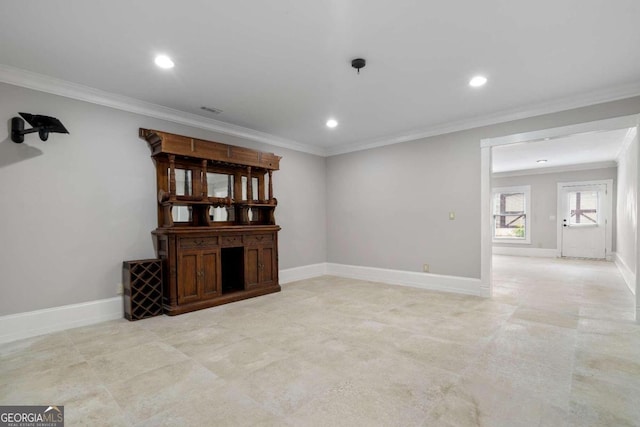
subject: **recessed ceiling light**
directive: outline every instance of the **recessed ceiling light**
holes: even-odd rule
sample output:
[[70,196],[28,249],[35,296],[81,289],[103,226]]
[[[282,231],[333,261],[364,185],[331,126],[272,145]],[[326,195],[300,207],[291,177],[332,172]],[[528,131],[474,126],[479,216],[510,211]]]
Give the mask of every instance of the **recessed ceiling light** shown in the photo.
[[174,63],[168,56],[164,55],[157,55],[155,59],[155,63],[158,67],[166,69],[169,69],[174,67]]
[[479,76],[475,76],[469,81],[469,85],[473,87],[480,87],[486,84],[487,82],[487,78],[483,76],[477,75]]
[[326,126],[330,128],[334,128],[337,127],[338,123],[335,119],[330,119],[326,121]]
[[545,159],[541,159],[537,160],[538,165],[539,164],[542,164],[547,163],[547,160]]

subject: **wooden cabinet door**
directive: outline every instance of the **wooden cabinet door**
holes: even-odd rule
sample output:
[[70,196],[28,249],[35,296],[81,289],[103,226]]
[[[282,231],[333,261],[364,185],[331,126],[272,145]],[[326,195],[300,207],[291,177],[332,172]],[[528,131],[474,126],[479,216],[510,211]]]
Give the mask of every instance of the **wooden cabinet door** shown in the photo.
[[245,247],[245,282],[246,288],[259,285],[260,279],[260,253],[259,255],[260,250],[259,247]]
[[200,296],[198,289],[199,265],[200,264],[198,259],[200,255],[200,251],[180,251],[178,257],[178,283],[177,290],[178,304],[183,304],[199,300]]
[[178,282],[181,284],[178,287],[178,304],[184,304],[204,299],[216,297],[220,295],[221,270],[219,249],[208,249],[204,250],[184,250],[179,254],[178,269]]
[[212,298],[220,295],[221,291],[221,270],[220,253],[219,249],[211,249],[207,250],[203,250],[200,259],[200,284],[201,298],[204,299]]
[[245,279],[247,287],[262,286],[273,285],[276,281],[276,251],[274,245],[259,245],[255,246],[249,246],[245,248]]
[[260,249],[260,258],[259,265],[261,276],[260,285],[271,285],[275,282],[276,274],[275,276],[276,268],[275,266],[276,262],[275,248],[272,246],[265,246]]

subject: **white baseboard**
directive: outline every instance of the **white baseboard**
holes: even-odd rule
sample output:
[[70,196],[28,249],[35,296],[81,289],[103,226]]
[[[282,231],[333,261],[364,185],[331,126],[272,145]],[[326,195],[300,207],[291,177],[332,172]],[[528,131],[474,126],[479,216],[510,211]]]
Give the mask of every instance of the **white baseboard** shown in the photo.
[[423,289],[457,293],[479,296],[485,296],[486,292],[481,291],[481,280],[472,278],[406,271],[385,269],[368,267],[327,263],[326,274],[342,277],[379,282],[387,284],[414,287]]
[[[111,298],[3,316],[0,316],[0,344],[77,327],[123,318],[123,303],[122,296]],[[485,296],[481,289],[479,279],[367,267],[327,263],[319,263],[279,271],[279,280],[281,284],[322,276],[327,274],[343,277],[380,282],[388,284],[415,287],[424,289],[466,294],[471,295]]]
[[553,258],[557,257],[557,249],[536,248],[524,247],[500,247],[494,246],[492,249],[492,253],[495,255],[506,255],[515,256],[532,257]]
[[117,297],[33,311],[2,316],[0,318],[0,343],[8,342],[54,332],[116,319],[123,318],[123,296]]
[[615,264],[623,277],[624,280],[627,285],[632,293],[636,295],[636,274],[631,270],[616,252],[614,255],[614,260]]
[[326,274],[327,263],[319,263],[304,266],[285,269],[279,271],[279,284],[285,284],[297,281],[321,276]]

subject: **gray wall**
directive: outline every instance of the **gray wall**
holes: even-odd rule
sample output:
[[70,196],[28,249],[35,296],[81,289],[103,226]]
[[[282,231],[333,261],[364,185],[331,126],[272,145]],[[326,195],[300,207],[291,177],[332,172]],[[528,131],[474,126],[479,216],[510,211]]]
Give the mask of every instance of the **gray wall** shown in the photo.
[[[275,194],[278,199],[277,220],[283,229],[280,235],[280,267],[284,269],[328,261],[337,263],[419,271],[428,262],[433,273],[479,278],[480,274],[480,139],[639,113],[640,97],[438,136],[324,159],[320,157],[259,143],[0,83],[0,112],[7,121],[19,111],[48,114],[61,118],[72,135],[54,135],[44,144],[32,134],[22,146],[9,141],[8,126],[0,130],[0,277],[2,288],[0,315],[15,313],[112,297],[121,278],[121,261],[155,256],[150,233],[156,226],[155,171],[146,142],[137,138],[138,127],[146,127],[274,152],[282,157],[281,170],[274,175]],[[457,213],[454,221],[447,220],[449,210]]]
[[636,241],[638,202],[637,198],[638,190],[638,135],[636,134],[634,138],[621,154],[618,167],[618,198],[619,202],[617,214],[617,243],[616,256],[623,261],[632,273],[636,273]]
[[[414,271],[422,271],[422,263],[430,263],[432,273],[480,278],[480,139],[489,138],[640,113],[640,97],[618,101],[422,139],[411,142],[330,157],[327,161],[328,262]],[[448,211],[456,211],[456,221],[448,220]]]
[[0,277],[2,292],[0,315],[4,315],[116,296],[116,285],[121,282],[122,260],[156,257],[150,233],[156,226],[155,168],[146,142],[136,137],[140,126],[274,152],[283,157],[280,171],[274,174],[274,191],[279,203],[275,216],[282,229],[279,239],[279,257],[281,270],[326,261],[325,158],[188,127],[173,123],[0,83],[0,117],[7,121],[21,111],[51,115],[60,118],[72,134],[68,135],[52,134],[45,144],[35,135],[28,135],[24,144],[10,142],[8,124],[0,129]]
[[[457,133],[435,138],[331,157],[327,161],[329,261],[342,264],[366,266],[421,272],[423,263],[430,264],[431,272],[470,277],[479,276],[479,206],[480,202],[479,185],[480,168],[479,155],[479,139],[472,145]],[[456,221],[448,220],[449,211],[456,212]]]
[[496,188],[503,187],[527,185],[531,185],[531,244],[514,244],[494,243],[493,246],[500,247],[526,247],[552,249],[557,249],[557,219],[549,220],[550,215],[557,216],[557,182],[569,182],[614,179],[613,196],[613,235],[614,239],[613,250],[615,251],[616,184],[617,168],[610,168],[554,173],[516,176],[492,179],[492,187]]

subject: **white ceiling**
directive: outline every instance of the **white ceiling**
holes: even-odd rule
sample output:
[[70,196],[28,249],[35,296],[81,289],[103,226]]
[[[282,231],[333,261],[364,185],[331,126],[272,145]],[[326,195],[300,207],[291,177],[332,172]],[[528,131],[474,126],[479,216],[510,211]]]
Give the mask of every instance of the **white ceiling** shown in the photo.
[[[453,126],[554,105],[576,105],[640,94],[640,0],[580,0],[520,2],[505,0],[466,1],[370,0],[297,0],[252,1],[188,0],[179,1],[130,0],[0,1],[0,64],[6,65],[195,114],[272,135],[279,140],[327,152],[406,139]],[[169,54],[177,64],[173,70],[159,70],[152,62],[157,53]],[[485,74],[490,80],[484,88],[472,89],[466,83],[476,74]],[[350,59],[363,56],[368,63],[358,76],[350,66]],[[224,113],[214,116],[199,109],[202,105],[221,109]],[[341,122],[334,130],[324,126],[330,116]]]
[[[578,165],[611,162],[616,160],[626,140],[629,129],[623,129],[610,131],[585,133],[540,141],[526,142],[492,147],[492,172],[497,173],[524,170],[546,169]],[[538,164],[537,160],[548,160],[543,164]]]

